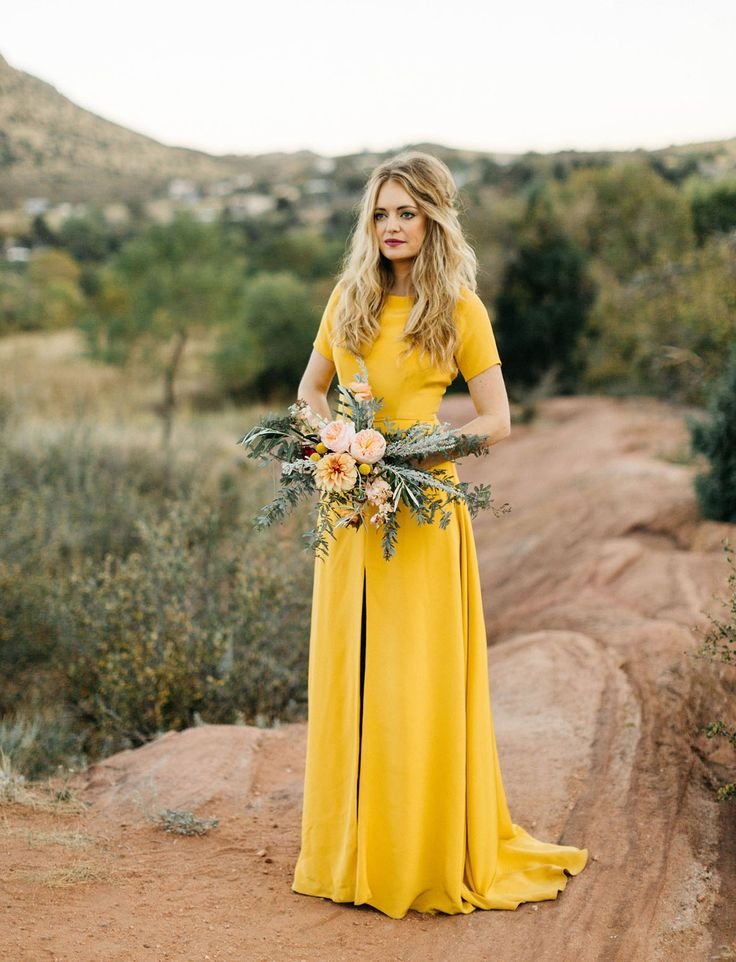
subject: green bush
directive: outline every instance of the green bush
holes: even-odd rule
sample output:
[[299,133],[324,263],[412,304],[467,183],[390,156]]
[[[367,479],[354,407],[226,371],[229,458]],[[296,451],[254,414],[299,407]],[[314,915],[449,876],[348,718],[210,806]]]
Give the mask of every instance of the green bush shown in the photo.
[[576,389],[581,367],[577,347],[594,295],[594,289],[586,270],[587,256],[562,230],[545,201],[532,198],[520,232],[521,242],[507,265],[495,303],[500,349],[504,362],[504,373],[511,388],[529,389],[553,373],[556,387],[566,393]]
[[694,229],[699,244],[703,244],[711,234],[727,233],[736,229],[736,181],[732,180],[712,184],[700,182],[692,192],[691,201]]
[[101,567],[90,566],[72,579],[63,615],[69,700],[86,728],[85,746],[96,754],[141,744],[164,730],[185,728],[195,721],[267,723],[302,717],[305,711],[309,604],[308,564],[289,575],[287,554],[271,543],[267,558],[261,546],[247,545],[236,535],[220,545],[220,521],[215,509],[191,500],[154,525],[140,525],[142,548],[120,562],[109,555]]
[[709,470],[695,478],[695,491],[703,516],[714,520],[736,523],[736,348],[732,348],[723,376],[713,385],[709,393],[707,405],[708,419],[699,421],[690,420],[690,427],[693,452],[706,456],[709,463]]
[[[297,529],[256,533],[251,519],[268,497],[266,476],[251,464],[221,470],[210,468],[208,451],[194,462],[143,450],[127,450],[97,440],[77,429],[32,448],[23,437],[0,431],[0,668],[5,682],[0,690],[0,746],[27,775],[72,759],[91,758],[140,743],[169,728],[183,728],[196,720],[266,724],[305,717],[312,559],[296,547]],[[18,725],[30,727],[21,740]]]
[[310,353],[320,314],[314,303],[312,288],[289,272],[259,274],[250,281],[246,291],[244,313],[236,321],[223,327],[213,361],[221,387],[232,396],[244,399],[266,399],[294,393]]
[[649,270],[624,283],[618,281],[610,274],[599,273],[599,295],[590,315],[582,343],[586,364],[582,383],[588,390],[653,395],[665,400],[697,404],[703,403],[705,386],[722,370],[723,361],[736,329],[736,265],[732,244],[726,239],[714,239],[704,247],[675,262]]

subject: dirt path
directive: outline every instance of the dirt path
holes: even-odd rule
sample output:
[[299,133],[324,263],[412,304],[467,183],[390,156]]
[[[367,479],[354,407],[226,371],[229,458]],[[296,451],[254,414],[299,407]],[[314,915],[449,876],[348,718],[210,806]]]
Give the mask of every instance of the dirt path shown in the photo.
[[[477,519],[476,533],[489,631],[492,702],[505,783],[513,819],[540,837],[588,847],[591,863],[555,901],[522,906],[515,912],[475,912],[468,916],[386,918],[371,908],[341,905],[292,893],[289,882],[297,854],[306,727],[294,724],[273,730],[208,725],[166,736],[140,750],[121,753],[89,769],[77,791],[89,804],[84,812],[52,815],[16,805],[0,808],[0,845],[6,870],[0,884],[0,959],[9,962],[339,962],[710,962],[736,960],[734,811],[717,805],[708,787],[704,755],[713,748],[696,735],[710,676],[683,653],[694,648],[693,634],[726,586],[720,540],[728,528],[696,521],[688,468],[674,462],[686,439],[681,420],[661,404],[575,398],[544,403],[540,418],[463,472],[466,478],[490,478],[498,500],[512,503],[510,515]],[[216,830],[200,838],[177,837],[153,828],[144,816],[166,807],[186,808],[221,820]],[[471,415],[464,400],[451,399],[444,414],[459,424]]]

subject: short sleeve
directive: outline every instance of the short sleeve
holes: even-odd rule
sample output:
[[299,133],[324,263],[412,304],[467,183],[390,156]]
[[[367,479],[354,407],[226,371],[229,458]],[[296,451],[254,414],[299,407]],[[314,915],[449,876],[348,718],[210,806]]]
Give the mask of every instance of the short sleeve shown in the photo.
[[334,312],[339,300],[340,293],[337,285],[332,292],[323,313],[317,333],[313,342],[313,346],[317,352],[327,359],[334,362],[332,342]]
[[466,289],[457,305],[455,314],[458,333],[458,343],[455,353],[455,360],[459,370],[466,382],[490,367],[501,363],[488,311],[478,295]]

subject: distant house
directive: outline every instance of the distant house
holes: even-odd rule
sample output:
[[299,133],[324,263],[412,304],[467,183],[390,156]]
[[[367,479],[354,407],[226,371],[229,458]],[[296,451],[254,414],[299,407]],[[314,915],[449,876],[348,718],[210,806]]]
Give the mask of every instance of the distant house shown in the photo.
[[325,175],[331,174],[335,171],[336,165],[335,159],[328,157],[319,157],[315,160],[314,167],[318,174]]
[[190,203],[196,202],[200,196],[197,186],[194,181],[183,178],[173,178],[168,185],[168,195],[170,199],[177,201],[184,201]]
[[27,262],[29,259],[31,254],[31,250],[29,247],[17,245],[7,246],[5,250],[5,257],[8,262],[23,263]]
[[275,209],[276,200],[272,195],[252,193],[253,194],[237,194],[228,199],[227,206],[230,216],[237,220],[252,217],[258,217]]
[[25,212],[31,216],[36,216],[40,214],[44,214],[49,207],[50,201],[44,197],[33,197],[31,198],[26,198],[23,203],[23,208]]

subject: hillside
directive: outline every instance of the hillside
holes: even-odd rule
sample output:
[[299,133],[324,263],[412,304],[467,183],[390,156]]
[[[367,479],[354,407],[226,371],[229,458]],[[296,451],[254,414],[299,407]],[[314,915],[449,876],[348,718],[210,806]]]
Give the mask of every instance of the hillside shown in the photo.
[[[204,183],[253,170],[252,158],[229,156],[218,157],[199,151],[166,145],[107,120],[75,104],[46,82],[13,67],[0,54],[0,206],[10,206],[20,197],[46,196],[55,202],[84,200],[109,201],[148,197],[162,188],[171,178],[182,177]],[[295,155],[300,165],[305,162],[305,155]]]
[[[44,197],[54,204],[64,202],[144,200],[161,193],[173,178],[182,178],[201,187],[244,174],[249,184],[269,186],[279,183],[302,183],[312,177],[315,189],[335,191],[335,184],[320,187],[320,163],[326,160],[309,151],[255,155],[212,155],[201,151],[166,145],[100,117],[70,101],[50,84],[15,68],[0,55],[0,209],[12,207],[29,197]],[[566,168],[649,155],[665,173],[697,170],[706,176],[721,176],[736,171],[736,139],[705,144],[674,145],[654,151],[563,151],[552,154],[523,154],[532,165],[556,165]],[[509,165],[522,156],[456,149],[434,144],[402,145],[430,150],[451,165],[462,184],[483,178],[483,164]],[[365,171],[384,155],[366,153],[338,158],[336,174],[337,189],[355,194]],[[232,184],[223,184],[222,191],[232,190]]]
[[[5,859],[4,902],[15,923],[0,931],[0,955],[16,962],[75,962],[208,959],[212,962],[446,962],[685,962],[735,959],[736,836],[732,810],[713,800],[714,746],[697,734],[699,725],[717,711],[711,674],[686,656],[725,588],[726,567],[719,541],[733,529],[698,520],[691,492],[692,469],[679,456],[686,434],[680,412],[652,401],[576,397],[545,401],[536,422],[519,428],[487,458],[464,466],[467,480],[492,480],[497,500],[511,502],[511,513],[497,519],[488,514],[474,521],[490,640],[489,657],[493,709],[502,768],[513,819],[542,838],[589,847],[590,864],[555,901],[520,906],[516,912],[475,912],[466,917],[409,915],[398,922],[372,910],[294,894],[289,887],[298,845],[306,724],[269,729],[215,725],[168,733],[140,749],[118,753],[76,776],[75,790],[84,807],[54,814],[6,804],[0,828]],[[145,819],[166,806],[220,819],[219,827],[200,839],[164,835]],[[442,413],[457,424],[468,419],[469,400],[452,397]]]

